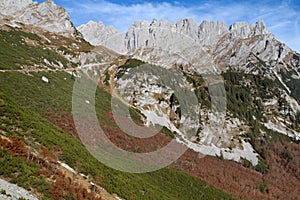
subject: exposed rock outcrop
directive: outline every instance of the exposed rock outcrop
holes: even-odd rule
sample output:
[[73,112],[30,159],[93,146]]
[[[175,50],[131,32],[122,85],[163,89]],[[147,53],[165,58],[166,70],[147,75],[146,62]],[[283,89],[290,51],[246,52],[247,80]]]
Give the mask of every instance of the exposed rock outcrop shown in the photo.
[[71,21],[69,16],[65,9],[61,7],[56,5],[52,0],[48,0],[42,3],[33,2],[30,0],[23,0],[19,1],[15,0],[5,0],[0,2],[0,19],[7,19],[14,22],[18,22],[23,23],[27,25],[31,25],[42,28],[48,31],[60,34],[66,36],[75,36],[78,34],[75,27]]
[[90,21],[86,24],[82,25],[78,27],[78,29],[83,35],[85,40],[86,40],[92,44],[92,45],[97,46],[101,45],[107,47],[108,47],[112,50],[116,51],[117,53],[121,53],[125,52],[124,39],[122,33],[112,26],[106,26],[101,22],[97,23],[93,21]]

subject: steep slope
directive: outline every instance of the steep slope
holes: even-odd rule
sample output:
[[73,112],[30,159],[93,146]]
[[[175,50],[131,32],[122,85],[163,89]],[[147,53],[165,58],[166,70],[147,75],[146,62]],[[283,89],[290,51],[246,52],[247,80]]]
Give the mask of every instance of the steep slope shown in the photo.
[[[68,33],[68,28],[57,29],[56,16],[67,16],[50,1],[39,4],[26,1],[3,1],[2,8],[12,7],[2,19],[1,24],[0,70],[1,152],[1,176],[19,184],[27,189],[33,188],[33,193],[54,199],[69,198],[88,199],[79,195],[83,194],[98,197],[102,187],[111,193],[115,193],[126,199],[232,199],[228,194],[208,185],[213,185],[231,194],[238,199],[296,199],[299,195],[299,159],[300,107],[295,99],[299,94],[299,55],[278,41],[265,27],[261,20],[252,26],[246,23],[235,23],[228,30],[225,23],[205,21],[198,26],[192,19],[179,20],[175,25],[164,20],[160,22],[153,20],[152,24],[145,21],[134,23],[124,38],[113,28],[106,28],[100,23],[96,24],[92,22],[80,28],[98,44],[105,44],[108,48],[127,49],[129,55],[120,55],[103,47],[94,47],[80,38],[75,38]],[[106,135],[114,145],[129,152],[140,153],[156,151],[174,140],[189,147],[185,154],[168,167],[154,172],[143,174],[132,174],[118,171],[107,167],[94,158],[78,139],[79,136],[72,117],[72,91],[74,83],[83,81],[86,76],[97,82],[96,98],[87,98],[87,90],[81,90],[78,96],[83,105],[89,108],[94,101],[99,123],[105,131]],[[144,139],[134,138],[131,134],[121,130],[116,121],[116,115],[126,123],[130,117],[140,126],[160,125],[164,128],[155,136]],[[118,105],[122,110],[129,106],[129,113],[113,113],[113,105]],[[180,96],[173,90],[183,89],[184,102],[180,102]],[[110,42],[115,34],[123,42],[119,44]],[[187,106],[192,101],[188,92],[195,93],[195,105]],[[24,24],[19,23],[32,16],[38,26],[28,21]],[[215,72],[213,77],[201,76],[206,70]],[[17,22],[13,18],[18,15],[26,10],[24,17]],[[40,11],[54,11],[54,15],[41,16]],[[196,118],[189,113],[184,113],[184,107],[196,112]],[[151,63],[146,70],[136,71],[147,62]],[[220,105],[223,110],[214,113],[215,106]],[[79,187],[82,179],[86,179],[84,188]],[[188,135],[190,129],[197,130],[194,135]],[[121,103],[112,102],[112,94]],[[183,76],[168,76],[176,72]],[[174,88],[166,84],[173,83]],[[102,36],[98,31],[105,31]]]
[[[243,72],[249,74],[261,75],[280,82],[283,89],[298,102],[300,95],[298,89],[300,65],[300,55],[292,50],[284,44],[278,41],[267,29],[261,20],[251,26],[245,22],[239,22],[232,24],[228,30],[226,24],[221,22],[210,22],[204,21],[198,26],[196,22],[191,19],[185,19],[179,20],[176,24],[170,23],[165,20],[158,22],[155,18],[152,23],[145,21],[135,22],[128,30],[124,39],[124,44],[128,54],[134,57],[150,63],[160,65],[167,68],[178,68],[179,65],[185,73],[193,75],[202,75],[207,70],[212,72],[219,73],[223,71],[232,71]],[[292,105],[294,112],[298,112],[294,105]],[[89,27],[86,27],[85,32],[88,32]],[[94,43],[97,38],[93,38]],[[110,48],[109,43],[106,47]]]
[[[50,54],[56,54],[58,61],[66,59],[66,62],[73,62],[78,65],[82,63],[81,68],[89,67],[98,70],[103,63],[102,68],[106,68],[105,62],[117,59],[117,55],[105,49],[92,48],[86,43],[57,35],[47,35],[48,40],[40,40],[40,45],[33,42],[22,45],[22,41],[32,41],[36,38],[41,37],[44,33],[39,36],[31,33],[23,32],[31,27],[24,26],[22,30],[2,25],[1,37],[3,41],[2,49],[10,49],[11,42],[21,49],[26,48],[26,54],[22,54],[24,59],[19,60],[13,59],[1,64],[0,80],[1,84],[0,105],[1,119],[1,159],[0,176],[29,190],[40,198],[57,199],[71,198],[84,199],[96,199],[100,195],[104,200],[108,196],[103,196],[102,186],[111,193],[116,193],[121,197],[127,199],[174,199],[178,198],[183,199],[197,198],[200,190],[207,199],[215,197],[216,198],[231,199],[231,197],[220,190],[210,186],[199,179],[172,169],[165,169],[147,174],[133,174],[121,172],[107,167],[102,164],[91,155],[78,139],[71,115],[72,105],[72,89],[76,75],[73,67],[61,67],[49,61],[47,65],[42,59],[41,64],[38,63],[38,55],[33,61],[31,54],[39,55],[45,49],[37,47],[44,46]],[[97,98],[97,111],[100,123],[107,129],[116,133],[124,135],[120,130],[116,129],[114,123],[109,117],[110,95],[98,87]],[[22,64],[23,60],[30,60],[34,63]],[[88,185],[80,180],[87,178]],[[1,61],[3,54],[5,50],[1,50]],[[74,170],[82,174],[73,174]],[[12,53],[6,56],[14,57]],[[79,49],[86,52],[79,53]],[[75,43],[77,48],[72,49]],[[6,36],[12,34],[13,38]],[[36,61],[38,66],[33,66]],[[73,171],[65,171],[73,168]]]
[[[292,179],[295,185],[299,185],[299,165],[297,149],[299,149],[300,129],[299,125],[300,107],[298,102],[299,94],[297,87],[299,83],[299,55],[284,44],[280,42],[267,29],[261,20],[252,25],[244,22],[233,23],[228,30],[225,23],[203,21],[199,27],[192,19],[186,19],[173,24],[163,20],[159,23],[156,19],[151,23],[145,21],[135,22],[129,29],[124,38],[127,55],[145,62],[129,59],[125,64],[118,67],[110,67],[103,76],[103,85],[110,85],[112,92],[142,113],[142,125],[158,124],[171,130],[179,142],[183,143],[195,151],[208,155],[216,156],[220,158],[238,161],[245,166],[261,173],[263,178],[269,184],[262,183],[259,190],[275,199],[286,195],[285,190],[273,184],[280,179],[287,184]],[[189,82],[176,84],[195,92],[199,101],[201,121],[197,126],[197,120],[192,120],[181,113],[181,107],[174,96],[175,91],[161,82],[160,78],[167,82],[172,82],[165,75],[167,71],[156,74],[152,71],[158,71],[153,64],[161,66],[170,70],[181,72],[186,77],[179,81],[187,80]],[[212,97],[210,93],[214,78],[224,85],[224,90],[220,88],[220,98],[225,97],[226,111],[220,114],[212,113]],[[187,139],[180,125],[198,128],[196,136]],[[201,169],[195,170],[195,165],[191,164],[193,170],[187,169],[183,170],[196,176]],[[204,76],[208,70],[218,76],[210,79]],[[142,72],[137,68],[142,68],[146,61],[152,64]],[[252,196],[251,191],[247,197],[258,198],[259,194]],[[295,189],[292,185],[289,190],[296,195]],[[277,174],[278,170],[282,170],[283,177]],[[223,122],[222,129],[215,126]],[[272,167],[276,162],[280,162],[279,166]],[[296,198],[292,194],[289,198]],[[221,188],[227,188],[224,184]],[[287,146],[284,151],[283,146]],[[206,177],[211,181],[211,177]]]

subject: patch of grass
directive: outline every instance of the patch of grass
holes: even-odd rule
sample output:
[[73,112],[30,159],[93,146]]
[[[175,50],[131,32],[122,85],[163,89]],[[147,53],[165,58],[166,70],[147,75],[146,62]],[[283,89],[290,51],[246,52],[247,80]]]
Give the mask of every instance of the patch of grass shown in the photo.
[[206,108],[210,109],[211,107],[211,102],[209,94],[208,88],[205,84],[205,83],[204,79],[200,76],[192,75],[185,73],[184,74],[184,75],[189,83],[191,83],[195,89],[195,93],[197,97],[198,101],[202,108]]
[[106,86],[109,86],[110,80],[110,74],[107,72],[106,71],[105,78],[104,82]]
[[268,167],[265,161],[261,159],[259,159],[258,162],[259,163],[255,166],[255,170],[263,174],[265,174],[267,171]]
[[251,161],[248,160],[244,158],[241,158],[242,162],[242,165],[247,168],[253,168],[253,166],[251,162]]
[[[23,38],[27,38],[36,41],[36,43],[39,43],[40,37],[34,34],[30,33],[23,32],[18,30],[9,30],[11,31],[0,30],[0,69],[6,70],[9,69],[21,69],[21,66],[32,66],[41,64],[46,65],[44,59],[48,60],[51,63],[57,64],[61,63],[66,68],[69,62],[63,57],[54,51],[47,48],[42,48],[44,47],[38,45],[34,46],[28,45]],[[50,64],[48,67],[52,67]]]
[[260,184],[259,184],[258,188],[260,191],[260,192],[264,193],[268,193],[268,185],[266,181],[265,180]]
[[135,59],[128,59],[125,64],[119,67],[117,72],[115,76],[116,77],[119,79],[120,78],[125,74],[125,72],[131,68],[132,68],[145,64],[145,62]]
[[141,126],[145,124],[144,123],[143,119],[145,119],[145,117],[141,112],[141,111],[133,107],[130,107],[129,110],[130,115],[132,120],[133,120],[133,122]]

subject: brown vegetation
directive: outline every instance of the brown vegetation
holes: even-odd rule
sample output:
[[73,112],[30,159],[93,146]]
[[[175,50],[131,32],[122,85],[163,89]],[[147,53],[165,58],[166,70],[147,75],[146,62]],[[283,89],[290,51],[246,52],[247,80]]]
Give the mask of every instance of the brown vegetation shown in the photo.
[[[299,144],[283,142],[277,142],[267,150],[266,162],[269,168],[265,174],[260,173],[252,169],[247,168],[236,162],[224,160],[210,156],[202,156],[192,150],[188,150],[182,157],[170,166],[170,167],[181,171],[201,179],[233,195],[238,198],[255,199],[297,199],[300,194],[299,188],[300,186],[300,169],[299,165],[300,159],[300,149]],[[146,139],[139,139],[131,137],[125,134],[117,128],[110,126],[101,126],[110,140],[116,145],[124,150],[136,152],[150,152],[162,147],[169,143],[172,139],[161,133]],[[76,131],[70,115],[63,114],[50,121],[73,135]],[[108,120],[113,121],[112,115],[110,112],[106,117]],[[69,127],[68,131],[65,127]]]
[[58,200],[62,200],[67,198],[71,199],[84,200],[102,200],[101,196],[97,193],[90,191],[88,187],[78,182],[77,180],[70,177],[66,174],[62,168],[58,165],[56,153],[52,151],[50,151],[45,147],[41,145],[41,148],[39,152],[34,151],[26,145],[23,139],[18,136],[13,136],[10,138],[0,136],[0,147],[5,149],[12,153],[13,156],[20,157],[32,163],[38,164],[39,168],[39,171],[37,175],[40,174],[44,175],[52,184],[48,190],[51,191],[51,198]]

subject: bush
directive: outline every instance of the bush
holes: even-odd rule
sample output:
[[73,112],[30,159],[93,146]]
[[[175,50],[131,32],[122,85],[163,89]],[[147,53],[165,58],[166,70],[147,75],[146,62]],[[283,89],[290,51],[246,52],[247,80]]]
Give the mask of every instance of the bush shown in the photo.
[[2,189],[0,190],[0,194],[5,195],[6,195],[6,190]]
[[259,185],[258,190],[259,188],[260,192],[264,193],[268,193],[268,185],[266,181],[265,180],[260,184]]
[[265,174],[267,171],[267,165],[263,160],[259,159],[258,163],[255,167],[255,170],[263,174]]

